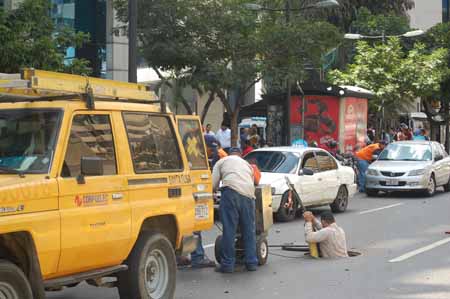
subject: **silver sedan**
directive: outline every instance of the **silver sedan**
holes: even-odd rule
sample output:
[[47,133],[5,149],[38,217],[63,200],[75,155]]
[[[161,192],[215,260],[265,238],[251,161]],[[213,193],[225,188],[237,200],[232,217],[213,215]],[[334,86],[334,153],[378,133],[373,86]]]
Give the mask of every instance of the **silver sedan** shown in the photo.
[[434,196],[437,187],[442,186],[446,192],[450,192],[450,158],[442,145],[436,142],[422,141],[403,141],[391,144],[385,148],[376,161],[371,164],[366,174],[366,193],[370,196],[376,196],[379,191],[418,191],[422,192],[428,196]]

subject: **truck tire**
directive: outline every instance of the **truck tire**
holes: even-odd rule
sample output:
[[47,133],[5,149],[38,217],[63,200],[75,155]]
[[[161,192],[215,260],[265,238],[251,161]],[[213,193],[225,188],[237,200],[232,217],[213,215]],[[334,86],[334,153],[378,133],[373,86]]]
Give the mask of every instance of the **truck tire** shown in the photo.
[[130,269],[118,274],[118,284],[119,294],[121,299],[170,299],[174,297],[176,282],[176,260],[173,248],[171,243],[163,234],[157,233],[149,233],[143,232],[136,243],[126,263]]
[[10,299],[33,299],[32,291],[29,283],[26,277],[21,269],[14,264],[8,261],[4,260],[0,260],[0,297]]

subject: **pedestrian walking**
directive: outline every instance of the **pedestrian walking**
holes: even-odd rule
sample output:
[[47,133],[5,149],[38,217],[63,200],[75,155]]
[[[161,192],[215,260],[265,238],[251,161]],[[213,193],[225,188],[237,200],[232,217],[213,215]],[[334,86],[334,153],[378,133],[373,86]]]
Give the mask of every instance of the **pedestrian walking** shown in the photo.
[[219,209],[220,218],[223,226],[223,235],[221,243],[221,265],[215,269],[217,272],[228,273],[234,272],[235,262],[235,239],[237,227],[239,226],[244,245],[245,257],[245,264],[248,271],[256,271],[258,263],[256,252],[255,206],[255,186],[258,182],[255,178],[254,169],[248,162],[241,158],[241,153],[239,148],[231,148],[229,152],[230,156],[224,158],[218,161],[213,170],[213,190],[218,190],[220,181],[222,182],[221,193],[221,199]]

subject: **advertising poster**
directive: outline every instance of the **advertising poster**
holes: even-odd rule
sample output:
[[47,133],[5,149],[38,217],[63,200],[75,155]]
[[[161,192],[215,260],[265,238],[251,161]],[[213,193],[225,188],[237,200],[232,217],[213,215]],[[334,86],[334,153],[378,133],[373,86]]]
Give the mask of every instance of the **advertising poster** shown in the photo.
[[354,98],[346,98],[344,108],[345,106],[344,121],[344,148],[345,152],[354,152],[356,147],[363,147],[365,144],[365,138],[367,127],[367,123],[368,103],[366,99]]
[[[332,139],[338,142],[339,122],[339,100],[337,97],[327,96],[306,96],[305,127],[305,138],[308,143],[310,143],[314,141],[318,143],[320,147],[328,150],[327,142]],[[298,135],[297,131],[301,132],[302,116],[302,101],[300,96],[293,96],[291,103],[291,123],[294,128],[301,128],[295,131],[294,135]],[[294,139],[301,137],[300,136],[293,136]]]

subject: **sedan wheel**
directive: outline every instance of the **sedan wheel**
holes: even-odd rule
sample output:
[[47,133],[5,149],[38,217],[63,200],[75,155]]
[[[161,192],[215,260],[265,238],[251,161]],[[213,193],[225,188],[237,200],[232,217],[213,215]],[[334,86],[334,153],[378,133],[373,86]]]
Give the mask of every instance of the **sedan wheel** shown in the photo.
[[429,197],[435,196],[434,195],[436,191],[436,184],[434,176],[432,175],[430,178],[426,191],[426,195]]
[[298,208],[298,203],[296,199],[295,199],[293,195],[290,200],[289,192],[285,192],[283,196],[277,213],[276,214],[276,220],[280,222],[289,222],[294,220],[296,216]]
[[346,208],[347,210],[348,202],[348,192],[345,186],[341,186],[339,189],[337,196],[334,202],[330,205],[331,209],[334,213],[340,213],[345,212]]

